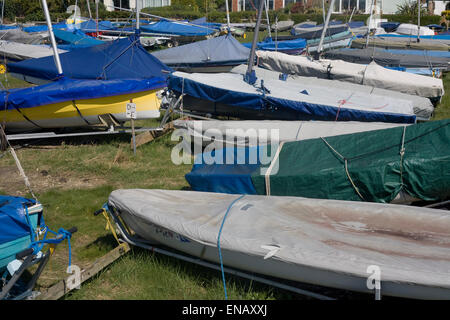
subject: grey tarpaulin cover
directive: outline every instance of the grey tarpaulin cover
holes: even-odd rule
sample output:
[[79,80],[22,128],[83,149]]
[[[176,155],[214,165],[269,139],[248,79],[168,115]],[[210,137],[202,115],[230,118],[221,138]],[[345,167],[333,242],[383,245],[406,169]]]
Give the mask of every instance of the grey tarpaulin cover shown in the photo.
[[292,56],[277,52],[257,51],[258,62],[260,66],[272,70],[288,74],[308,76],[345,81],[360,84],[372,86],[379,88],[386,89],[429,98],[441,98],[444,94],[443,81],[440,79],[387,69],[373,62],[368,65],[363,65],[347,62],[340,60],[330,60],[326,59],[318,60],[312,60],[306,57],[300,56]]
[[159,51],[153,52],[153,55],[168,66],[205,66],[218,64],[223,65],[235,65],[245,63],[248,59],[250,50],[241,44],[231,35],[222,36],[192,43]]
[[[297,83],[301,85],[307,84],[313,86],[337,90],[347,90],[351,92],[358,92],[367,96],[378,97],[376,96],[389,97],[395,99],[406,100],[412,103],[416,116],[421,120],[429,120],[434,110],[434,107],[430,100],[430,99],[414,95],[407,94],[391,90],[377,88],[373,86],[333,80],[325,79],[314,77],[304,77],[297,75],[289,75],[286,81]],[[269,70],[258,67],[253,67],[258,78],[271,79],[275,80],[280,78],[280,72]],[[247,69],[247,65],[241,65],[233,68],[231,72],[242,74],[246,73]]]
[[1,40],[5,40],[22,43],[29,44],[41,44],[41,43],[43,39],[48,37],[48,32],[35,34],[30,34],[19,29],[3,29],[5,30],[0,30],[0,38]]
[[441,57],[434,57],[426,55],[426,51],[424,51],[422,55],[398,54],[380,50],[374,50],[374,48],[358,49],[343,48],[341,49],[336,49],[325,52],[325,59],[342,60],[349,62],[361,64],[368,64],[373,61],[382,66],[392,67],[415,68],[427,68],[432,69],[437,68],[447,70],[449,66],[449,59]]
[[427,299],[448,299],[450,291],[449,262],[450,258],[450,218],[449,211],[396,205],[329,200],[308,199],[297,197],[256,196],[246,195],[241,198],[237,195],[183,191],[130,189],[113,191],[109,196],[108,205],[116,209],[123,220],[138,236],[150,241],[156,241],[191,255],[215,262],[219,261],[217,243],[220,227],[228,208],[230,207],[220,238],[221,252],[226,266],[291,280],[351,290],[367,291],[368,266],[377,266],[381,272],[382,294]]
[[[51,47],[43,45],[35,45],[19,43],[10,41],[0,40],[0,56],[5,57],[12,60],[23,60],[33,58],[39,58],[54,55]],[[58,50],[59,53],[63,53],[67,51],[59,49]]]

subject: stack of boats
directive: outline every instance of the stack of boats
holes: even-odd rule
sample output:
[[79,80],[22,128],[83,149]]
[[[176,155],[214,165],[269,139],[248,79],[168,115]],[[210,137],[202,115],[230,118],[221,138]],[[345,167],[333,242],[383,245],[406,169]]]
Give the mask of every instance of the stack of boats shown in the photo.
[[[143,48],[137,35],[97,44],[85,33],[58,30],[54,36],[80,46],[60,55],[64,78],[51,56],[8,64],[9,71],[19,78],[42,85],[30,88],[2,92],[0,104],[6,115],[6,129],[11,131],[99,124],[107,115],[118,123],[126,121],[125,106],[127,102],[137,103],[138,116],[158,117],[160,101],[155,92],[167,87],[162,103],[166,109],[215,118],[226,116],[239,119],[206,121],[178,120],[174,126],[182,132],[184,151],[194,146],[195,164],[186,178],[194,191],[116,190],[110,195],[107,207],[126,241],[143,246],[156,242],[206,260],[227,266],[278,278],[370,293],[367,286],[368,268],[375,265],[381,269],[382,292],[386,295],[416,298],[448,298],[450,291],[449,263],[450,259],[450,217],[447,211],[420,207],[450,199],[450,120],[427,122],[432,117],[435,105],[445,93],[442,80],[431,74],[410,73],[411,69],[430,69],[447,72],[449,57],[444,54],[432,55],[393,52],[375,48],[331,50],[323,57],[300,56],[295,46],[319,48],[320,37],[324,49],[334,48],[353,38],[349,30],[364,29],[363,25],[337,23],[330,26],[297,25],[289,38],[270,39],[258,44],[256,53],[240,43],[230,34],[159,51],[151,55]],[[201,20],[194,24],[162,20],[142,25],[142,32],[195,39],[216,36],[222,27]],[[115,27],[105,24],[100,31],[104,34]],[[86,25],[84,30],[93,32],[92,25]],[[127,229],[135,235],[130,239]]]

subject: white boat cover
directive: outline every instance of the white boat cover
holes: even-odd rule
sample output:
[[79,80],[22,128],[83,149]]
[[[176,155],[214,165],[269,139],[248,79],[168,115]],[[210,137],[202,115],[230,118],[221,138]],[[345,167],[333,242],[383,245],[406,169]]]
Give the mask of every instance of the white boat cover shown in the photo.
[[280,278],[319,285],[359,291],[369,291],[366,286],[368,278],[372,273],[367,269],[371,266],[376,266],[381,274],[381,294],[426,299],[448,299],[450,291],[450,218],[449,211],[397,205],[288,197],[237,195],[183,191],[133,189],[113,191],[110,195],[108,205],[117,209],[124,222],[139,236],[150,241],[156,241],[187,253],[215,262],[219,261],[217,243],[221,224],[226,217],[220,237],[220,244],[224,265]]
[[[400,24],[398,28],[396,29],[395,33],[403,35],[410,35],[417,36],[419,32],[419,30],[418,25],[410,24]],[[421,27],[420,30],[420,35],[435,35],[434,31],[427,27]]]
[[368,65],[363,65],[347,62],[340,60],[311,60],[310,58],[302,56],[293,56],[277,52],[257,51],[258,63],[262,67],[287,74],[291,74],[304,76],[339,80],[381,88],[429,98],[441,98],[444,94],[444,90],[443,81],[440,79],[398,71],[387,69],[373,62]]
[[[233,73],[219,73],[209,74],[176,72],[171,75],[169,82],[169,89],[176,80],[176,84],[186,94],[195,96],[199,92],[203,94],[208,98],[212,95],[219,95],[215,92],[227,91],[230,95],[233,94],[229,99],[231,104],[236,97],[241,97],[241,100],[247,97],[259,97],[264,93],[264,99],[271,99],[274,101],[283,101],[284,105],[286,103],[313,106],[315,110],[309,112],[318,112],[322,108],[335,108],[339,110],[345,109],[357,111],[362,115],[365,112],[372,121],[376,121],[374,117],[378,115],[391,115],[404,117],[405,116],[409,117],[414,115],[413,104],[409,101],[395,98],[380,96],[370,96],[357,92],[341,89],[320,87],[304,83],[286,81],[270,78],[258,78],[257,83],[251,85],[245,82],[242,75]],[[264,88],[268,92],[261,93],[261,81],[263,81]],[[222,96],[222,102],[227,103],[224,96]],[[406,122],[404,121],[385,121],[388,122]],[[203,98],[203,95],[197,97]]]
[[182,131],[182,136],[189,138],[183,141],[187,148],[191,149],[191,143],[195,143],[194,154],[203,151],[202,147],[214,141],[216,150],[221,148],[238,146],[240,147],[255,146],[263,144],[262,141],[266,141],[267,145],[271,143],[271,130],[277,130],[278,136],[278,141],[273,142],[278,143],[292,141],[296,141],[354,133],[375,130],[391,128],[397,126],[404,126],[404,124],[376,123],[377,122],[342,122],[320,121],[299,121],[253,120],[235,121],[209,120],[205,121],[199,120],[174,120],[174,128]]
[[[297,75],[289,75],[286,81],[298,83],[298,85],[303,85],[306,83],[313,86],[332,89],[337,91],[340,90],[346,90],[352,92],[358,92],[367,96],[373,96],[375,100],[378,96],[385,97],[390,97],[394,99],[406,100],[412,103],[414,111],[419,120],[429,120],[433,113],[434,107],[430,99],[414,95],[407,94],[396,91],[378,88],[368,85],[364,85],[342,81],[331,80],[314,77],[304,77]],[[280,72],[254,67],[256,76],[266,79],[279,79]],[[234,73],[245,74],[247,70],[247,65],[241,65],[235,67],[230,71]]]
[[[33,58],[39,58],[53,55],[52,49],[50,46],[25,44],[21,43],[8,41],[4,40],[0,40],[0,56],[3,56],[9,59],[18,60],[23,60]],[[65,50],[57,49],[59,53],[63,53],[67,51]]]

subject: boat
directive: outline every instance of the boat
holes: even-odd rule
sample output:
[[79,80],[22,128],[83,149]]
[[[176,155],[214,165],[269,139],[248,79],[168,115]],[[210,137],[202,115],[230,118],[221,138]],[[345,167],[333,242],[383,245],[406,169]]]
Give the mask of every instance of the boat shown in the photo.
[[14,29],[0,29],[0,40],[4,40],[14,42],[27,44],[32,45],[37,45],[42,44],[42,42],[49,36],[42,34],[30,34],[23,31],[20,29],[16,28]]
[[87,35],[78,29],[72,31],[58,30],[54,30],[54,34],[56,39],[58,43],[58,48],[71,51],[71,50],[79,48],[85,48],[94,46],[105,43],[102,41],[94,38]]
[[[295,196],[320,199],[327,199],[390,203],[409,203],[419,201],[445,201],[450,199],[450,150],[448,146],[450,142],[450,119],[355,133],[290,142],[271,141],[271,144],[248,147],[232,149],[213,150],[197,156],[192,171],[185,176],[194,191],[202,191],[241,194],[252,194],[282,196]],[[235,154],[234,160],[229,154]],[[260,156],[251,158],[255,154]]]
[[[224,267],[301,283],[374,294],[376,289],[367,285],[373,281],[374,268],[381,273],[381,295],[420,299],[447,299],[450,295],[450,281],[448,275],[448,261],[450,257],[450,217],[446,210],[373,203],[357,203],[349,201],[324,200],[289,197],[247,195],[241,196],[225,194],[185,191],[130,189],[113,191],[108,198],[107,208],[116,221],[121,234],[128,243],[165,246],[201,260],[219,264],[220,271]],[[131,230],[135,236],[130,236],[127,230]]]
[[[323,32],[323,25],[319,25],[321,26],[304,28],[296,27],[298,28],[293,28],[291,34],[294,36],[296,36],[307,40],[320,38]],[[340,33],[348,31],[349,29],[347,24],[330,24],[326,31],[325,37],[326,36],[331,36]]]
[[153,77],[146,79],[83,80],[71,79],[63,77],[54,82],[38,86],[20,89],[12,89],[0,92],[0,114],[7,132],[22,132],[34,130],[80,127],[90,127],[101,124],[108,127],[122,124],[128,120],[126,107],[129,102],[136,103],[137,119],[159,118],[160,101],[156,93],[166,86],[165,78]]
[[[343,96],[347,96],[352,95],[353,92],[357,92],[366,96],[370,96],[376,99],[382,99],[379,97],[389,97],[395,99],[391,103],[395,104],[397,99],[410,102],[412,105],[414,114],[415,114],[418,120],[425,121],[430,119],[434,111],[434,107],[430,99],[418,96],[403,93],[395,91],[377,88],[373,86],[364,85],[342,81],[338,81],[313,77],[304,77],[297,75],[291,75],[284,74],[285,81],[294,83],[298,86],[302,86],[306,83],[314,87],[325,88],[325,90],[332,89],[336,92],[344,90]],[[254,67],[255,74],[259,78],[278,80],[280,79],[280,73],[258,67]],[[231,72],[243,75],[247,72],[247,65],[241,65],[232,69]]]
[[272,144],[272,138],[276,139],[275,143],[304,140],[367,131],[390,128],[403,125],[405,124],[366,122],[353,122],[342,121],[338,122],[326,121],[296,121],[288,120],[284,121],[270,120],[187,120],[177,119],[173,121],[173,125],[177,132],[183,139],[184,150],[190,150],[195,154],[202,153],[205,147],[210,146],[217,150],[225,148],[244,147],[256,147],[260,145],[268,144]]
[[230,34],[217,37],[180,46],[158,51],[152,53],[152,55],[174,70],[189,72],[226,72],[235,66],[247,62],[249,56],[250,50],[241,44]]
[[[281,41],[276,38],[267,37],[261,42],[257,43],[257,50],[263,50],[281,52],[294,55],[300,54],[305,51],[307,45],[307,41],[301,38],[294,39],[290,40],[285,40]],[[252,43],[244,43],[242,44],[248,48],[251,48]]]
[[[349,47],[354,37],[350,31],[340,33],[327,37],[325,37],[323,43],[323,50],[326,51],[336,48]],[[319,47],[320,39],[312,39],[307,41],[307,50],[309,54],[317,52]]]
[[271,25],[271,29],[276,31],[279,32],[283,32],[289,30],[293,27],[294,23],[294,21],[290,20],[287,20],[283,21],[279,21]]
[[292,56],[277,52],[261,51],[256,51],[259,66],[282,73],[338,80],[367,85],[379,88],[402,92],[407,94],[416,95],[439,101],[444,94],[443,80],[394,70],[387,69],[373,62],[367,65],[363,65],[337,60],[322,59],[318,60],[313,60],[307,57],[301,56]]
[[[39,45],[27,44],[16,42],[4,40],[0,40],[0,55],[8,60],[8,61],[13,62],[36,58],[49,57],[53,55],[52,48],[46,45]],[[67,50],[58,49],[60,53],[65,53]]]
[[[417,42],[417,38],[413,39],[406,37],[399,38],[385,37],[385,35],[378,36],[369,39],[368,46],[371,48],[378,47],[376,48],[395,49],[403,49],[426,50],[449,51],[449,45],[441,42],[428,39],[423,39],[419,42]],[[354,39],[351,44],[351,47],[359,49],[367,47],[366,39]]]
[[413,106],[410,101],[380,96],[370,96],[356,92],[334,88],[327,88],[314,86],[307,83],[301,84],[297,82],[285,81],[263,76],[255,80],[255,84],[250,84],[244,81],[243,75],[234,73],[212,73],[208,74],[194,73],[185,73],[176,71],[168,76],[168,88],[173,97],[169,103],[173,105],[182,94],[183,102],[183,110],[213,116],[228,116],[242,119],[291,120],[362,121],[375,122],[410,123],[416,122]]
[[[145,50],[140,43],[140,38],[134,35],[129,37],[112,41],[106,41],[105,43],[92,47],[75,49],[60,55],[60,59],[65,76],[72,79],[101,79],[105,80],[122,79],[146,79],[154,77],[167,77],[167,73],[172,70]],[[11,75],[22,80],[36,84],[46,84],[59,78],[58,71],[51,56],[45,58],[29,60],[16,63],[8,63],[7,67]]]
[[437,57],[425,55],[415,55],[399,53],[394,53],[378,49],[377,51],[372,48],[360,49],[342,48],[327,51],[324,55],[325,58],[333,60],[341,60],[353,63],[364,64],[368,64],[374,61],[379,65],[387,67],[410,68],[420,68],[434,70],[440,70],[444,72],[448,72],[450,59],[445,57]]
[[422,36],[426,36],[431,35],[431,36],[435,35],[434,31],[427,27],[420,27],[420,29],[418,25],[403,23],[402,23],[395,29],[395,33],[398,34],[411,36],[415,36],[419,35]]
[[43,220],[43,208],[41,204],[32,199],[2,195],[0,195],[0,274],[3,274],[10,262],[16,259],[16,254],[28,248],[34,239],[31,237],[30,228],[37,234]]

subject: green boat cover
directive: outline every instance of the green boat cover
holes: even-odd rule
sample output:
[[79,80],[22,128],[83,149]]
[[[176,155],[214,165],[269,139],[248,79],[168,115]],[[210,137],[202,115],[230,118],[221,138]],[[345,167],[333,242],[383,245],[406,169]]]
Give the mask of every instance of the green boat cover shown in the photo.
[[[365,201],[390,203],[402,190],[414,198],[430,201],[444,200],[450,198],[450,119],[442,120],[401,127],[294,142],[288,142],[280,145],[279,156],[274,158],[271,162],[278,161],[278,171],[263,175],[261,170],[254,171],[251,178],[257,194],[283,195],[344,200]],[[263,166],[268,169],[270,165]]]

